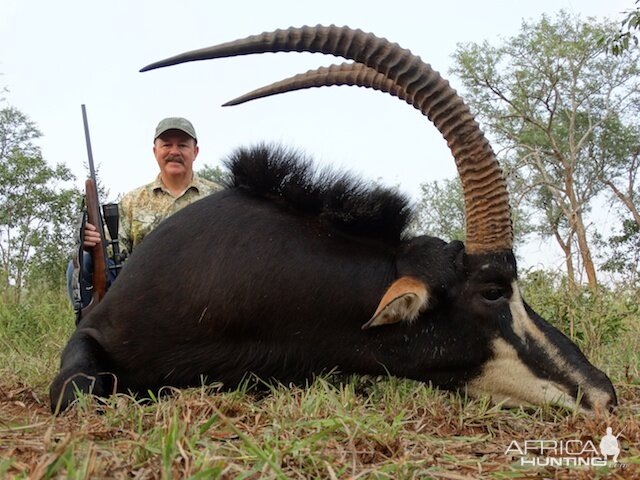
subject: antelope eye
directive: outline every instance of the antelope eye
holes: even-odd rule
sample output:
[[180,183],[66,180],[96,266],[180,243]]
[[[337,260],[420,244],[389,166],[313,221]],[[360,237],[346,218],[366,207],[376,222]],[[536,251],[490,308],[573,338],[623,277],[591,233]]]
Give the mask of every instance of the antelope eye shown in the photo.
[[481,293],[483,299],[488,302],[495,302],[500,300],[506,297],[507,293],[506,289],[498,287],[493,287],[483,290]]

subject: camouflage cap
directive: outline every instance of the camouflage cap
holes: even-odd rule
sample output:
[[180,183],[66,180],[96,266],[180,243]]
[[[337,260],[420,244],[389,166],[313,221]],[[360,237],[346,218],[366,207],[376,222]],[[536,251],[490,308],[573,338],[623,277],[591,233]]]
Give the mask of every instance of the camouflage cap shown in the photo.
[[195,130],[191,122],[185,118],[179,117],[168,117],[160,121],[156,128],[155,132],[154,141],[161,135],[165,132],[169,130],[179,130],[187,134],[197,141],[197,138]]

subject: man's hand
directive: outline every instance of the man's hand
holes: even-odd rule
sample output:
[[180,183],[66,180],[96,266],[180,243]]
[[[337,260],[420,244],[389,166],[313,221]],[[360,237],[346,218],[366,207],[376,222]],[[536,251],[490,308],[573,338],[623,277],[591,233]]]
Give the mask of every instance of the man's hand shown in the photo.
[[96,228],[93,224],[87,222],[85,225],[84,234],[84,238],[83,247],[85,250],[89,250],[95,246],[100,243],[100,234]]

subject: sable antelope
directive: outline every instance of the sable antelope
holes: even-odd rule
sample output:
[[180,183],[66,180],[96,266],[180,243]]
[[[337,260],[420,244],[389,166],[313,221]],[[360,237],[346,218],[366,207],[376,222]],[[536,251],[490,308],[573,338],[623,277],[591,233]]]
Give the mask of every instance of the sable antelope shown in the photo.
[[407,50],[357,29],[318,26],[281,30],[183,54],[149,65],[143,71],[184,62],[261,52],[304,51],[328,53],[349,58],[356,63],[313,72],[240,99],[310,86],[350,84],[380,89],[404,99],[428,117],[441,132],[453,153],[463,186],[466,214],[466,244],[424,236],[409,238],[402,236],[411,214],[406,197],[340,174],[316,174],[308,161],[284,149],[261,146],[236,152],[227,162],[232,175],[226,190],[198,201],[164,221],[134,253],[102,302],[81,322],[62,354],[61,369],[50,389],[52,409],[65,408],[74,400],[75,389],[104,396],[116,391],[146,392],[166,385],[184,387],[200,385],[203,379],[235,387],[248,373],[286,383],[301,382],[335,368],[345,373],[390,374],[425,381],[447,389],[466,388],[469,392],[513,404],[557,403],[591,410],[615,406],[616,395],[608,376],[590,364],[576,345],[538,315],[523,300],[518,286],[507,187],[494,153],[462,99],[437,72]]

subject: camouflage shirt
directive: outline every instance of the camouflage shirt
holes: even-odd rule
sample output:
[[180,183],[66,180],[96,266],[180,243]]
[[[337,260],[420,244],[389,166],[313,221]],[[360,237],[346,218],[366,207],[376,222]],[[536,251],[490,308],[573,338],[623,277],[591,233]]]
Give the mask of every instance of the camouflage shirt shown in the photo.
[[160,175],[152,182],[127,193],[120,202],[119,206],[120,220],[119,231],[120,249],[125,249],[130,253],[136,248],[148,233],[152,230],[163,220],[184,207],[210,194],[223,189],[221,185],[198,176],[194,173],[193,178],[184,192],[174,198],[162,182]]

